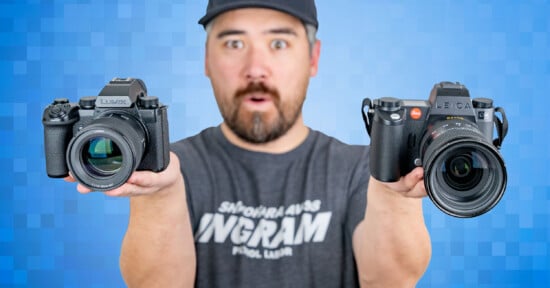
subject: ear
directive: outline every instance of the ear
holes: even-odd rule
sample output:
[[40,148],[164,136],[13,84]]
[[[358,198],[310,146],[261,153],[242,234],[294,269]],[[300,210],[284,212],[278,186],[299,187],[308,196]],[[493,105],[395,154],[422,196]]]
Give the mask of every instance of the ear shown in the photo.
[[318,70],[319,60],[320,56],[321,44],[320,40],[316,40],[313,47],[312,48],[311,54],[310,73],[310,77],[312,77],[316,76]]
[[207,77],[210,77],[210,72],[208,66],[209,66],[208,63],[208,39],[205,43],[205,47],[204,52],[205,50],[204,65],[204,72]]

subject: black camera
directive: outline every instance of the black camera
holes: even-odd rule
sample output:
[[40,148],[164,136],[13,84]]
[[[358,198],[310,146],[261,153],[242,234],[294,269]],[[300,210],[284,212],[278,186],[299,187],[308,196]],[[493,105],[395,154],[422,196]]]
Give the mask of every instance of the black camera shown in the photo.
[[[475,217],[492,209],[502,197],[506,187],[507,175],[504,161],[498,150],[507,132],[508,126],[504,110],[498,107],[494,109],[492,100],[485,98],[471,99],[467,87],[457,82],[442,82],[434,85],[428,101],[399,99],[388,97],[372,100],[366,98],[363,102],[363,117],[371,140],[370,167],[373,177],[384,182],[394,182],[418,166],[423,166],[425,186],[430,198],[439,209],[450,215],[458,217]],[[493,139],[493,130],[498,132],[498,137]],[[495,112],[501,113],[502,119],[498,118]]]
[[169,162],[169,142],[167,116],[167,107],[161,104],[156,96],[148,96],[145,84],[140,79],[128,78],[114,78],[100,91],[99,95],[80,98],[79,103],[71,103],[65,98],[57,99],[44,110],[42,121],[44,126],[44,138],[47,173],[49,177],[59,178],[68,176],[69,170],[78,182],[94,190],[111,190],[124,184],[135,170],[149,170],[157,172],[165,169]]

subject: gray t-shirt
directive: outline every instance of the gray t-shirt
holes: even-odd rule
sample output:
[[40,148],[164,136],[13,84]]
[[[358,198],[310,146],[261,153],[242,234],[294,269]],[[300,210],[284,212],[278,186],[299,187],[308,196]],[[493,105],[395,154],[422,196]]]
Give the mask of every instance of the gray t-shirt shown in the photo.
[[219,127],[206,129],[197,135],[172,144],[171,148],[179,157],[185,182],[192,227],[195,239],[197,262],[196,287],[358,287],[356,267],[352,247],[352,234],[357,224],[363,219],[366,206],[366,193],[369,176],[368,161],[368,147],[348,145],[312,129],[304,142],[292,151],[281,154],[273,154],[248,151],[231,144],[224,136]]

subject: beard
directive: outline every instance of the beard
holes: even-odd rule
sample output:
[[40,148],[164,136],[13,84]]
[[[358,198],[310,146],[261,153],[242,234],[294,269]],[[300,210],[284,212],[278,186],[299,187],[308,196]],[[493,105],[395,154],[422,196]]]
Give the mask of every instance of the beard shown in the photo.
[[[236,91],[234,96],[226,105],[222,105],[221,112],[225,122],[232,131],[240,138],[248,142],[257,144],[266,143],[279,138],[285,134],[295,123],[301,111],[305,96],[297,99],[293,102],[285,103],[281,101],[279,93],[277,89],[266,86],[263,82],[251,82],[245,87]],[[271,111],[262,112],[258,111],[249,111],[242,108],[242,103],[247,95],[254,93],[260,93],[269,95],[272,102],[275,107],[275,112]]]

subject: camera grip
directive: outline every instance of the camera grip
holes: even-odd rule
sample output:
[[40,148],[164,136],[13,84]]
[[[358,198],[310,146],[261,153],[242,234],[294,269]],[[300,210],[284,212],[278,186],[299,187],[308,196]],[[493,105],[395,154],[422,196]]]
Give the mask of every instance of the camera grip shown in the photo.
[[64,125],[53,125],[43,124],[46,126],[44,130],[44,140],[46,163],[46,171],[49,177],[56,178],[62,178],[68,176],[68,169],[66,161],[66,151],[67,145],[72,137],[72,129]]
[[370,165],[371,173],[373,177],[383,182],[397,182],[401,176],[400,162],[403,154],[402,141],[404,125],[403,121],[387,123],[382,123],[378,117],[376,116],[372,126],[371,135],[371,142]]

